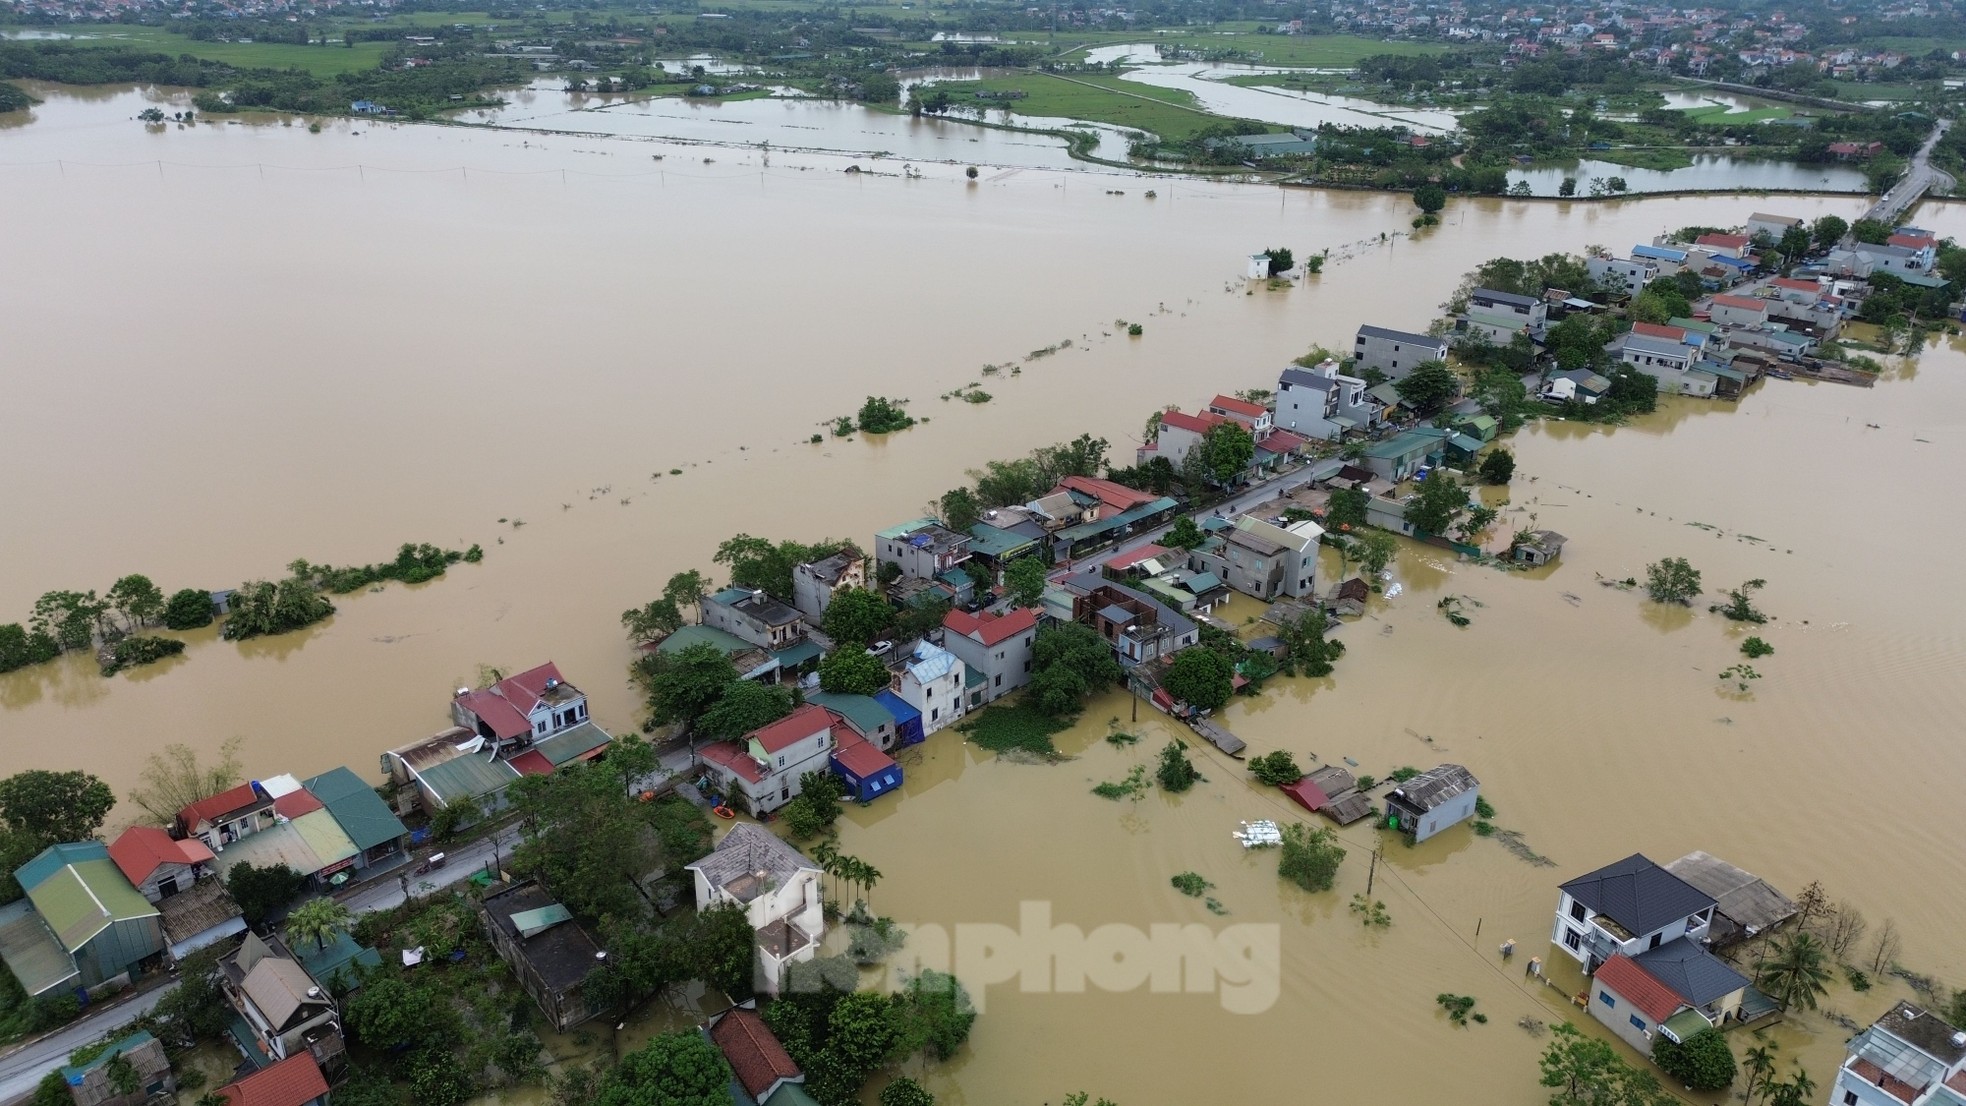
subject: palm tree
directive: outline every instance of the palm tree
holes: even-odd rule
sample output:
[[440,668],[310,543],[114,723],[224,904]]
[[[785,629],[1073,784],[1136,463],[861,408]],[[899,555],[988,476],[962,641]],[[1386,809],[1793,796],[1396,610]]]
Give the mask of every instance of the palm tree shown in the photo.
[[1757,984],[1779,1002],[1784,1011],[1797,1004],[1812,1010],[1816,1008],[1818,995],[1825,994],[1830,977],[1825,950],[1810,934],[1798,931],[1776,946],[1772,956],[1760,965],[1757,976]]
[[1771,1082],[1767,1085],[1769,1089],[1768,1103],[1772,1106],[1807,1106],[1815,1088],[1814,1082],[1798,1064],[1794,1077],[1788,1082]]
[[870,864],[862,863],[857,874],[860,882],[865,889],[867,898],[870,903],[872,887],[882,878],[882,873],[876,868]]
[[1743,1065],[1748,1075],[1744,1100],[1751,1103],[1758,1086],[1765,1091],[1775,1069],[1774,1053],[1779,1049],[1779,1043],[1768,1041],[1745,1051]]
[[324,949],[326,940],[349,925],[352,919],[349,909],[341,903],[326,897],[317,897],[304,903],[289,914],[286,925],[286,933],[291,942],[310,938],[316,941],[318,949]]
[[[835,879],[839,878],[838,864],[839,854],[835,843],[829,840],[822,842],[812,849],[812,857],[819,865],[824,874]],[[829,896],[836,889],[829,884],[828,888]]]

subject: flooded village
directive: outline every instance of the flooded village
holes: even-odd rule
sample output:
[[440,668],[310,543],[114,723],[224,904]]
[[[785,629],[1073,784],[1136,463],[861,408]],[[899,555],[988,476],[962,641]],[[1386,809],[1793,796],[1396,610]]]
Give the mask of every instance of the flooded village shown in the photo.
[[[1382,1093],[1388,1071],[1415,1095],[1540,1102],[1547,1050],[1606,1041],[1597,1078],[1657,1082],[1671,1099],[1727,1101],[1652,1058],[1718,1031],[1741,1067],[1733,1086],[1810,1102],[1941,1103],[1966,1089],[1954,996],[1966,858],[1892,810],[1942,808],[1962,762],[1947,707],[1959,691],[1952,581],[1928,567],[1955,542],[1966,348],[1951,328],[1892,339],[1950,305],[1936,255],[1966,222],[1933,200],[1856,241],[1857,198],[1723,196],[1567,205],[1463,197],[1419,231],[1409,196],[1280,189],[1042,170],[841,172],[853,158],[734,150],[649,161],[642,144],[348,122],[328,148],[275,124],[212,128],[167,165],[98,123],[123,106],[54,99],[36,127],[0,137],[1,173],[32,201],[0,216],[31,282],[0,309],[20,398],[1,419],[16,463],[48,474],[7,490],[4,609],[141,566],[169,590],[268,577],[299,552],[351,564],[413,538],[484,551],[429,581],[362,588],[308,627],[234,643],[189,629],[185,653],[105,679],[77,653],[0,676],[12,769],[87,770],[121,798],[100,829],[23,857],[0,948],[28,995],[87,995],[78,1023],[134,1025],[175,961],[220,948],[210,996],[224,1023],[203,1064],[236,1102],[362,1099],[376,1054],[442,1052],[453,1039],[391,1024],[383,998],[495,992],[496,1017],[459,1005],[462,1036],[537,1045],[530,1057],[455,1048],[476,1070],[418,1076],[461,1101],[550,1102],[586,1064],[699,1035],[754,1102],[874,1099],[891,1078],[913,1079],[941,1102],[1194,1101],[1296,1088],[1307,1053],[1331,1096]],[[956,1034],[870,1065],[846,1091],[771,1009],[829,963],[833,985],[888,995],[920,1031]],[[167,1081],[148,1029],[74,1060],[96,1034],[0,1055],[0,1098],[35,1092],[49,1047],[73,1096]],[[640,956],[608,880],[688,959],[734,938],[689,922],[734,904],[744,971],[656,982],[607,964]],[[159,813],[135,808],[147,756],[173,741],[210,767],[232,742],[238,778]],[[660,842],[589,870],[574,815],[616,800]],[[1097,954],[1151,954],[1161,925],[1216,942],[1114,973]],[[910,980],[958,976],[974,1022],[945,1018]],[[292,871],[285,901],[241,901],[240,865]],[[907,429],[838,433],[870,397],[892,397]],[[1649,592],[1652,567],[1683,559],[1700,583]],[[1295,254],[1271,279],[1246,258],[1282,242]],[[1343,849],[1315,891],[1287,870]],[[117,263],[136,241],[173,247],[172,262]]]

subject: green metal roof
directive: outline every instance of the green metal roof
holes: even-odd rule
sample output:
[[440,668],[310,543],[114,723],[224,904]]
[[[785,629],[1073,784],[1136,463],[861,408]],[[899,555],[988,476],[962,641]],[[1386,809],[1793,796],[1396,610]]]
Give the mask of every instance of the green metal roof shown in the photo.
[[1703,1029],[1711,1028],[1711,1024],[1696,1010],[1689,1007],[1675,1014],[1662,1023],[1661,1027],[1669,1032],[1673,1037],[1682,1042],[1688,1037]]
[[1670,325],[1686,330],[1702,333],[1710,336],[1717,335],[1719,331],[1718,325],[1713,323],[1689,318],[1674,317],[1669,320]]
[[1942,288],[1947,286],[1950,282],[1944,279],[1925,274],[1911,273],[1892,273],[1904,283],[1927,288]]
[[1514,332],[1524,330],[1528,321],[1516,316],[1507,316],[1472,310],[1468,310],[1467,317],[1470,321],[1482,325],[1494,327]]
[[1213,573],[1195,573],[1188,578],[1187,585],[1193,592],[1199,595],[1224,587],[1224,582]]
[[80,1086],[88,1072],[104,1066],[113,1058],[135,1050],[155,1039],[149,1032],[140,1030],[114,1042],[86,1064],[65,1066],[60,1069],[63,1077],[70,1087]]
[[99,841],[62,843],[49,846],[16,869],[15,878],[24,890],[29,890],[70,864],[90,860],[108,859],[109,855],[106,845]]
[[556,768],[592,753],[612,741],[612,736],[590,721],[589,721],[543,739],[535,743],[534,749],[546,757]]
[[1178,607],[1191,600],[1192,596],[1158,578],[1151,578],[1137,582],[1136,586]]
[[778,1090],[772,1093],[762,1102],[760,1106],[819,1106],[819,1104],[800,1083],[785,1082],[780,1084]]
[[716,646],[728,656],[734,656],[751,650],[754,647],[724,630],[702,625],[690,625],[679,628],[662,641],[657,648],[660,653],[673,654],[696,644],[711,644]]
[[1069,543],[1097,537],[1174,508],[1179,504],[1170,497],[1162,497],[1111,517],[1064,528],[1057,532],[1057,537]]
[[1446,439],[1448,445],[1453,448],[1471,454],[1478,452],[1483,444],[1480,440],[1466,435],[1456,433]]
[[1013,532],[979,522],[969,528],[968,533],[972,540],[971,551],[979,555],[999,559],[1036,547],[1035,540]]
[[376,792],[347,767],[340,767],[304,781],[304,788],[322,802],[357,848],[366,850],[403,836],[408,831]]
[[894,540],[906,537],[925,526],[932,525],[940,525],[936,519],[928,517],[924,517],[878,531],[874,535],[878,538]]
[[1417,453],[1424,453],[1438,447],[1444,433],[1437,431],[1431,432],[1409,430],[1384,440],[1368,445],[1364,453],[1365,457],[1377,459],[1394,459]]
[[1485,414],[1465,415],[1455,420],[1456,426],[1464,426],[1473,427],[1491,435],[1497,428],[1497,422],[1493,417]]
[[489,761],[478,755],[462,755],[447,761],[418,770],[417,775],[444,806],[460,800],[473,799],[502,790],[519,776],[505,761]]
[[514,913],[509,916],[512,924],[522,938],[529,938],[554,926],[571,919],[570,911],[563,905],[556,902],[543,907]]
[[322,809],[295,818],[290,823],[318,858],[324,868],[356,855],[360,851],[328,810]]
[[985,685],[988,680],[987,674],[965,662],[965,690]]
[[291,947],[299,963],[316,980],[326,983],[333,982],[339,975],[343,987],[354,984],[358,974],[357,967],[378,967],[382,959],[375,949],[360,945],[344,930],[336,930],[332,938],[322,941],[303,940],[293,943]]
[[79,971],[73,957],[60,943],[28,900],[23,899],[0,909],[0,957],[29,996],[44,994],[65,983],[78,979]]
[[881,726],[892,725],[894,721],[892,714],[875,698],[868,696],[830,693],[819,691],[807,694],[807,701],[821,705],[840,714],[865,735],[873,735]]
[[28,892],[29,899],[66,950],[77,951],[116,922],[158,916],[159,911],[139,894],[110,859],[100,859],[68,864]]

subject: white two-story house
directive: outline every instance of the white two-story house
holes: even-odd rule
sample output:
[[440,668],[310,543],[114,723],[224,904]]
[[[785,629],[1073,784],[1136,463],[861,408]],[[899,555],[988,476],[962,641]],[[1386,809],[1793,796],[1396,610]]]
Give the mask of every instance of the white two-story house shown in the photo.
[[588,721],[587,696],[562,678],[556,664],[549,662],[478,689],[459,689],[451,703],[454,723],[497,745],[500,755],[522,749],[539,740]]
[[1272,412],[1264,406],[1231,396],[1217,394],[1205,409],[1208,413],[1227,418],[1238,423],[1251,433],[1253,437],[1260,440],[1273,429]]
[[1634,855],[1562,884],[1551,941],[1590,973],[1617,954],[1635,957],[1683,936],[1697,942],[1705,939],[1718,902],[1641,854]]
[[877,532],[875,558],[880,565],[894,564],[903,576],[915,579],[933,580],[957,568],[970,557],[971,537],[954,532],[934,519],[925,517]]
[[801,776],[812,771],[827,771],[833,744],[833,716],[824,706],[808,703],[781,719],[746,734],[742,742],[720,741],[697,748],[697,755],[731,800],[731,804],[757,816],[782,807],[801,792]]
[[778,994],[791,962],[812,960],[825,932],[820,867],[763,827],[740,822],[721,839],[709,855],[684,867],[693,874],[698,911],[729,902],[743,909],[757,937],[755,987],[768,994]]
[[1025,685],[1031,677],[1032,655],[1036,632],[1036,611],[1021,607],[1002,614],[988,612],[978,615],[956,610],[949,611],[944,620],[944,647],[967,666],[982,675],[981,686],[966,689],[966,706],[971,709],[984,705]]
[[1354,370],[1377,369],[1389,380],[1396,381],[1406,376],[1418,365],[1425,362],[1446,360],[1449,345],[1446,339],[1363,324],[1356,333],[1354,349]]
[[847,588],[866,588],[865,559],[856,548],[849,546],[831,556],[818,561],[795,565],[793,577],[793,604],[812,626],[822,623],[825,611],[835,594]]
[[1839,1069],[1828,1100],[1829,1106],[1958,1106],[1966,1101],[1966,1031],[1950,1024],[1936,1014],[1902,1000],[1867,1029],[1847,1042],[1847,1059]]
[[1384,421],[1384,405],[1369,394],[1364,379],[1341,374],[1338,362],[1327,360],[1308,370],[1292,366],[1282,371],[1278,382],[1275,419],[1281,429],[1316,439],[1332,441],[1353,430],[1369,433]]
[[752,645],[773,652],[784,650],[804,639],[807,631],[804,617],[800,611],[757,590],[731,586],[703,598],[700,604],[701,620],[703,624],[726,632]]
[[900,667],[897,691],[903,701],[920,712],[924,737],[957,720],[966,713],[965,690],[966,672],[964,662],[953,653],[926,641],[921,641]]

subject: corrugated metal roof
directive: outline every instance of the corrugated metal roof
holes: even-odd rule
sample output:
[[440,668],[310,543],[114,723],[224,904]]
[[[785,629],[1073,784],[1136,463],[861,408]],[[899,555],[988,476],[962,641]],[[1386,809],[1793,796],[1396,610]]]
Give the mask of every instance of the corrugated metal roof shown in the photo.
[[570,920],[572,916],[568,908],[559,903],[554,903],[535,909],[516,912],[510,916],[511,923],[521,937],[529,938],[548,929],[557,924]]
[[273,826],[230,843],[218,854],[216,866],[222,875],[240,863],[251,863],[257,868],[281,863],[302,874],[313,874],[326,866],[292,822]]
[[330,812],[323,809],[295,818],[290,824],[301,836],[324,867],[355,856],[359,850]]
[[853,727],[864,735],[874,734],[883,726],[891,726],[894,722],[894,717],[880,700],[870,696],[830,693],[819,691],[807,694],[807,700],[826,707],[844,717]]
[[28,892],[28,897],[67,950],[76,951],[116,922],[158,916],[159,910],[137,893],[113,862],[105,858],[69,864]]
[[340,767],[305,781],[305,788],[320,800],[358,849],[366,850],[403,836],[408,831],[376,792],[347,767]]
[[436,796],[441,803],[446,805],[461,799],[472,799],[501,790],[518,777],[518,772],[502,761],[487,761],[482,755],[464,755],[417,771],[417,776]]
[[556,768],[577,759],[588,758],[611,742],[611,736],[594,723],[588,721],[540,740],[534,746],[534,750],[540,753]]
[[79,976],[79,971],[71,954],[65,949],[28,900],[23,899],[0,909],[0,956],[22,987],[30,996],[43,994]]

